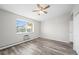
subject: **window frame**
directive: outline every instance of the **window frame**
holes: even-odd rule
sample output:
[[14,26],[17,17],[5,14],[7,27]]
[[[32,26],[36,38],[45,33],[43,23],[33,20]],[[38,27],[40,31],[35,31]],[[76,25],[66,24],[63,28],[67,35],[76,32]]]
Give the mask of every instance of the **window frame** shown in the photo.
[[[20,20],[25,20],[27,23],[32,23],[32,31],[31,32],[28,32],[26,31],[26,32],[17,32],[17,28],[16,28],[16,34],[26,34],[26,33],[33,33],[34,32],[34,23],[32,21],[29,21],[24,19],[20,19]],[[15,19],[18,20],[18,19]],[[17,25],[17,24],[16,24]],[[17,26],[16,26],[17,27]]]

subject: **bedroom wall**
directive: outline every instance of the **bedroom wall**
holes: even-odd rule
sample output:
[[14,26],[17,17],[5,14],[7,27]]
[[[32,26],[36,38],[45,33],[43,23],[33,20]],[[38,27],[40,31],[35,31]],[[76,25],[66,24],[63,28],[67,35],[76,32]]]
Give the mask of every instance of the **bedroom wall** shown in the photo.
[[74,11],[73,15],[74,13],[73,22],[73,48],[77,53],[78,55],[79,53],[79,5],[75,5],[74,8],[73,13]]
[[71,14],[71,18],[69,22],[69,38],[70,42],[73,42],[73,16]]
[[[1,27],[0,32],[0,48],[5,47],[6,46],[20,41],[24,39],[21,39],[21,36],[25,35],[23,34],[16,34],[16,19],[20,18],[21,19],[27,19],[25,20],[29,19],[28,20],[33,22],[34,24],[34,32],[32,33],[28,33],[30,37],[30,39],[33,39],[39,37],[40,27],[40,22],[30,19],[24,17],[19,15],[14,14],[10,12],[0,9],[0,29]],[[1,31],[1,29],[2,29],[2,30]]]
[[67,15],[69,16],[65,15],[66,16],[62,15],[64,16],[59,17],[52,19],[54,18],[49,18],[44,21],[41,22],[41,37],[50,39],[64,42],[70,42],[69,35],[70,31],[69,33],[69,22],[71,18],[71,16]]
[[1,35],[1,39],[0,40],[1,44],[0,47],[10,44],[16,41],[17,41],[15,35],[15,31],[16,27],[15,29],[16,24],[15,26],[15,20],[14,20],[16,16],[11,14],[11,13],[6,12],[2,10],[0,10],[0,19],[2,32],[0,33]]
[[78,15],[75,17],[74,18],[73,24],[74,22],[73,27],[73,48],[79,55],[79,15]]
[[[2,45],[2,41],[1,43],[2,39],[2,21],[0,18],[0,46]],[[1,15],[0,17],[1,18]]]

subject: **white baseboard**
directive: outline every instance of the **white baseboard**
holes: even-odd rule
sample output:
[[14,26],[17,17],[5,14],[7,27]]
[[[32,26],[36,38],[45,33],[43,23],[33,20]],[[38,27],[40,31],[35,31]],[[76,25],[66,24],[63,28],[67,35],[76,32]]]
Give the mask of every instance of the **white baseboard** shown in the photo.
[[7,45],[0,47],[0,50],[7,48],[20,44],[28,41],[32,40],[34,39],[28,39],[30,40],[25,40],[14,43]]
[[71,42],[68,37],[65,37],[65,35],[59,35],[46,33],[42,33],[41,36],[43,38],[47,38],[47,39],[59,41],[69,43]]

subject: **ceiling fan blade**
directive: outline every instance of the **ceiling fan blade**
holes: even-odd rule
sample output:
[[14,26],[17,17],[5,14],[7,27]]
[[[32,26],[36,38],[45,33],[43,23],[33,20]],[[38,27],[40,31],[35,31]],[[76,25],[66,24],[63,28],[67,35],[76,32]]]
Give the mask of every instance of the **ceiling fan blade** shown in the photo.
[[44,8],[45,9],[46,9],[50,7],[49,5]]
[[37,4],[37,6],[40,10],[44,8],[39,4]]
[[37,7],[40,8],[41,8],[40,4],[37,4]]
[[46,11],[42,11],[46,14],[48,13]]
[[33,12],[36,12],[40,10],[38,10],[33,10]]

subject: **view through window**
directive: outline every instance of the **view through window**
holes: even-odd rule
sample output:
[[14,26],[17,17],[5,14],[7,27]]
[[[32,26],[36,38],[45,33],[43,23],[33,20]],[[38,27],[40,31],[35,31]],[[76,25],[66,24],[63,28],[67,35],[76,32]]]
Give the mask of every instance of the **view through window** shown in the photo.
[[19,33],[28,32],[33,32],[33,23],[29,21],[22,19],[17,19],[16,22],[16,32],[18,33],[21,32]]

